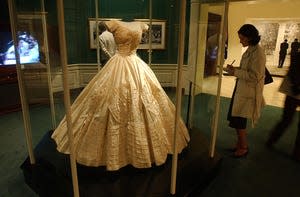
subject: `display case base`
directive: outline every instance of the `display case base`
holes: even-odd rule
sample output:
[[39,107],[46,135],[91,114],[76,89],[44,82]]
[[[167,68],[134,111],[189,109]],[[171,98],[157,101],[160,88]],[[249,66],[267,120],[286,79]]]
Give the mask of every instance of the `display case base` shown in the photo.
[[[208,142],[201,132],[194,129],[190,131],[191,139],[189,145],[178,157],[177,173],[176,194],[170,195],[172,159],[171,155],[167,160],[165,164],[161,166],[156,166],[146,169],[137,169],[131,166],[127,166],[117,171],[106,171],[104,167],[88,167],[77,164],[80,197],[108,196],[119,197],[135,197],[140,196],[147,197],[186,196],[197,196],[211,181],[217,175],[222,158],[217,152],[214,158],[210,158],[208,152]],[[34,191],[40,196],[45,197],[61,196],[65,197],[73,195],[72,179],[70,165],[69,156],[58,152],[55,143],[51,138],[52,131],[48,131],[34,150],[36,160],[36,164],[31,164],[28,157],[21,166],[26,182],[30,187]]]

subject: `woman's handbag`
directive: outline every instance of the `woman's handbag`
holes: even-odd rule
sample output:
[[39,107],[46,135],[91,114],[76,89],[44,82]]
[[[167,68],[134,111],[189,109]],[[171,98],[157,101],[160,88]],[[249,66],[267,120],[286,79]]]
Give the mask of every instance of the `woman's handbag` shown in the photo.
[[273,79],[270,73],[266,67],[265,69],[265,76],[264,83],[265,85],[273,82]]

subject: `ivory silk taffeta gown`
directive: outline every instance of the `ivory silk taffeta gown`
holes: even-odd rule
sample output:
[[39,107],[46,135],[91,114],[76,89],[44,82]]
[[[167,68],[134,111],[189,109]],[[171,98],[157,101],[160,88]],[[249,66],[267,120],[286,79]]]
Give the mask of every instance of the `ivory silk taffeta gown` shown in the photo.
[[[150,168],[153,164],[158,165],[165,163],[168,154],[173,154],[173,138],[175,122],[175,106],[164,91],[152,70],[141,58],[137,56],[136,51],[142,37],[142,33],[148,29],[148,25],[142,22],[107,21],[106,23],[111,33],[113,33],[117,46],[117,52],[95,76],[83,90],[71,106],[72,130],[74,138],[73,142],[75,150],[76,161],[82,165],[95,167],[102,166],[106,166],[106,169],[112,171],[117,170],[129,164],[137,168]],[[66,120],[65,116],[52,135],[57,145],[57,150],[62,153],[69,154],[70,152]],[[188,131],[182,119],[180,119],[176,143],[178,154],[187,146],[190,139]]]

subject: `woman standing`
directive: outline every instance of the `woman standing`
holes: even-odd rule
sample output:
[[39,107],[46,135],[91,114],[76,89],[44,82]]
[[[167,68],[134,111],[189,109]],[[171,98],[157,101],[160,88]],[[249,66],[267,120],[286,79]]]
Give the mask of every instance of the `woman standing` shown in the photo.
[[223,69],[229,73],[228,74],[237,78],[227,118],[229,122],[229,126],[235,129],[237,133],[237,142],[234,151],[234,157],[242,157],[247,155],[248,151],[247,132],[246,130],[248,118],[252,120],[252,128],[260,117],[261,110],[265,103],[263,97],[263,93],[265,70],[266,57],[264,51],[260,45],[259,46],[260,36],[258,30],[252,24],[245,24],[238,30],[238,36],[243,47],[248,47],[246,51],[243,53],[239,68],[228,65]]

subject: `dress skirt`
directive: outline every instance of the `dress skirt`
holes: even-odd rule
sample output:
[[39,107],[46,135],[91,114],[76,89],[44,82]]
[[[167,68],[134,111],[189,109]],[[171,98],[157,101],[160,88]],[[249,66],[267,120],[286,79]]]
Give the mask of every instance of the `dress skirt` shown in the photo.
[[[77,98],[71,107],[73,128],[74,144],[77,162],[83,165],[90,166],[106,166],[107,170],[117,170],[122,167],[130,164],[137,168],[147,168],[152,166],[153,164],[158,165],[165,163],[168,154],[173,154],[173,142],[175,114],[175,106],[162,88],[151,68],[134,53],[130,55],[126,56],[119,54],[114,55],[107,63],[103,69],[94,77]],[[70,154],[67,130],[66,119],[64,118],[54,132],[52,136],[56,143],[58,152]],[[178,153],[186,147],[189,140],[189,133],[184,123],[180,118],[177,140]]]

